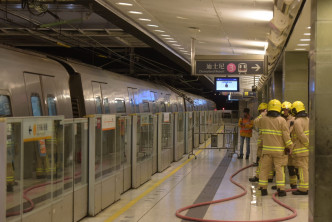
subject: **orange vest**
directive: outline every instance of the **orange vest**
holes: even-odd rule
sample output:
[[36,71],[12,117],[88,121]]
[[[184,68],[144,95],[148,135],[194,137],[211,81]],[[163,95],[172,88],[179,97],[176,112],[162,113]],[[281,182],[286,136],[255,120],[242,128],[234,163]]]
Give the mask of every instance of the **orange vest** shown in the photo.
[[240,131],[240,135],[243,137],[252,137],[253,120],[249,117],[250,118],[240,118],[239,123],[239,127],[241,127]]

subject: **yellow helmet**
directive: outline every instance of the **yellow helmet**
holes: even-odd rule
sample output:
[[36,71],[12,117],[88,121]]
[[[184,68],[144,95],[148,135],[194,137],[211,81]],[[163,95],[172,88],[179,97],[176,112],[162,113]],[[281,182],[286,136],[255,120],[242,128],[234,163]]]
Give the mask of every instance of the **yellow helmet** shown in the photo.
[[292,105],[291,110],[292,108],[292,112],[296,113],[295,114],[302,111],[305,111],[305,107],[303,103],[300,101],[295,101]]
[[293,104],[287,101],[285,101],[286,102],[283,102],[281,107],[283,108],[281,109],[291,109],[292,105]]
[[269,106],[265,103],[261,103],[258,107],[258,111],[261,110],[267,109],[268,107]]
[[274,111],[281,112],[281,102],[279,100],[275,99],[271,100],[270,100],[268,104],[268,111]]

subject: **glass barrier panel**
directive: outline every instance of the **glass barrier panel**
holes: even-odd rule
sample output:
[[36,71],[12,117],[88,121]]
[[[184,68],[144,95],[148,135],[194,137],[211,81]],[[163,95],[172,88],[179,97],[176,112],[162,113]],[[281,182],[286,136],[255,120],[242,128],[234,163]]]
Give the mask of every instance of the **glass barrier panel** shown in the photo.
[[52,193],[52,175],[55,171],[53,170],[52,161],[54,157],[53,147],[54,133],[54,128],[53,123],[44,125],[44,123],[36,119],[32,119],[22,123],[28,125],[32,122],[31,132],[36,130],[34,129],[40,128],[44,128],[48,131],[52,131],[47,135],[49,136],[39,138],[35,137],[27,139],[24,139],[23,174],[23,187],[25,194],[29,198],[23,199],[23,207],[28,209],[33,201],[35,208],[43,206],[51,202]]
[[73,144],[74,146],[73,135],[74,129],[76,129],[76,125],[72,124],[74,123],[64,124],[64,191],[68,191],[72,190],[73,182]]
[[178,114],[178,118],[177,133],[178,131],[177,136],[177,141],[179,142],[183,142],[184,140],[184,123],[185,117],[184,119],[184,114],[183,112],[179,112]]
[[96,181],[100,179],[101,177],[101,172],[102,168],[101,163],[102,165],[102,160],[101,156],[102,156],[101,150],[102,136],[101,121],[101,117],[97,117],[96,119],[95,140],[95,179]]
[[169,114],[171,113],[162,113],[162,130],[161,143],[162,149],[171,149],[173,146],[173,140],[172,123],[172,115]]
[[113,172],[114,172],[116,164],[116,158],[115,139],[115,129],[113,128],[114,129],[104,130],[102,132],[102,174],[103,178],[109,175]]
[[80,123],[76,123],[75,138],[75,174],[74,172],[75,178],[75,187],[79,187],[78,186],[87,184],[87,168],[88,162],[87,158],[88,136],[88,124],[87,122],[84,122]]
[[117,121],[116,130],[116,170],[120,169],[123,162],[124,163],[127,161],[125,153],[126,143],[125,144],[126,136],[126,132],[127,128],[126,121],[126,117],[120,117],[118,116],[116,120]]
[[21,137],[22,139],[21,130],[21,123],[7,123],[7,145],[6,150],[7,148],[6,181],[7,188],[6,199],[6,213],[7,221],[13,221],[21,217],[20,212],[22,211],[21,207],[21,201],[22,193],[20,189],[20,186],[22,182],[20,178],[21,178],[21,142],[22,144]]
[[126,125],[125,138],[123,142],[125,143],[124,150],[121,152],[123,153],[122,158],[122,164],[129,165],[131,165],[131,125],[131,119],[130,117],[126,117]]
[[152,155],[153,139],[150,132],[151,130],[153,134],[152,124],[153,126],[153,120],[151,116],[151,115],[146,114],[148,115],[139,115],[137,119],[137,148],[138,146],[137,153],[137,162],[140,162],[149,157]]
[[50,172],[51,176],[53,176],[53,199],[60,197],[63,192],[63,184],[64,162],[64,128],[62,122],[62,120],[54,120],[54,134],[53,139],[48,140],[47,138],[46,140],[46,144],[49,143],[51,147],[53,142],[53,153],[51,154],[53,159],[54,163],[53,167],[51,167]]

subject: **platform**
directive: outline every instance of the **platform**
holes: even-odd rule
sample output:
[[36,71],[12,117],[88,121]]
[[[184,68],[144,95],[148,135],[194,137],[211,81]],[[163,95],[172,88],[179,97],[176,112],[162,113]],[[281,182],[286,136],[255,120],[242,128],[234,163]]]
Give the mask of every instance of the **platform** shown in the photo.
[[[229,177],[237,170],[252,163],[256,158],[256,143],[257,133],[254,133],[251,143],[252,152],[249,160],[238,160],[236,155],[230,158],[226,150],[214,150],[208,149],[200,151],[196,151],[197,159],[192,158],[188,160],[185,155],[180,161],[172,163],[170,167],[163,172],[153,175],[150,181],[149,181],[137,189],[132,189],[121,196],[121,199],[103,211],[93,218],[89,217],[82,220],[84,222],[118,221],[125,222],[129,221],[152,222],[157,222],[182,221],[175,216],[175,211],[180,208],[191,204],[210,200],[214,200],[235,195],[242,191],[229,181]],[[202,207],[189,210],[183,214],[208,219],[246,221],[272,219],[278,217],[289,216],[291,212],[276,204],[271,197],[273,193],[271,187],[275,183],[270,183],[268,189],[269,195],[262,198],[257,188],[258,183],[252,183],[247,180],[254,175],[255,167],[251,167],[235,177],[235,180],[245,186],[248,191],[247,195],[235,200],[223,203],[212,205],[205,209]],[[297,217],[287,221],[298,222],[308,221],[308,196],[294,196],[287,192],[287,196],[282,198],[283,202],[297,210]],[[286,172],[286,188],[289,188],[288,178]]]

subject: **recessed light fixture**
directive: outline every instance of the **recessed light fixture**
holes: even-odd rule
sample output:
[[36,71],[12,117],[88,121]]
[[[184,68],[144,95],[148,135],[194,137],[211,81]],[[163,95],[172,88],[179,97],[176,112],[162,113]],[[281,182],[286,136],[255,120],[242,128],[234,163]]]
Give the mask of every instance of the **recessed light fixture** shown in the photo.
[[140,18],[137,20],[144,21],[150,21],[152,20],[144,18]]
[[168,37],[163,39],[170,40],[174,40],[174,38]]
[[142,12],[138,11],[127,11],[131,14],[144,14]]
[[173,44],[171,45],[178,46],[182,46],[178,44]]
[[184,50],[184,48],[179,48],[180,50]]
[[176,16],[176,18],[184,20],[189,19],[184,17],[179,16]]
[[166,31],[160,30],[155,30],[153,31],[160,32],[164,32]]
[[178,42],[174,40],[170,41],[167,41],[173,43]]
[[154,27],[160,27],[158,25],[148,24],[147,25],[147,26]]
[[305,51],[307,49],[301,48],[297,48],[294,50],[299,51]]
[[310,39],[300,39],[300,41],[310,41]]
[[304,33],[304,35],[309,36],[312,34],[310,33]]
[[133,6],[133,4],[129,3],[121,2],[120,2],[116,3],[116,4],[124,6]]
[[160,36],[166,37],[170,37],[170,35],[164,34],[163,34]]
[[311,29],[310,25],[309,27],[308,25],[307,29]]
[[309,44],[297,44],[297,46],[309,46]]

